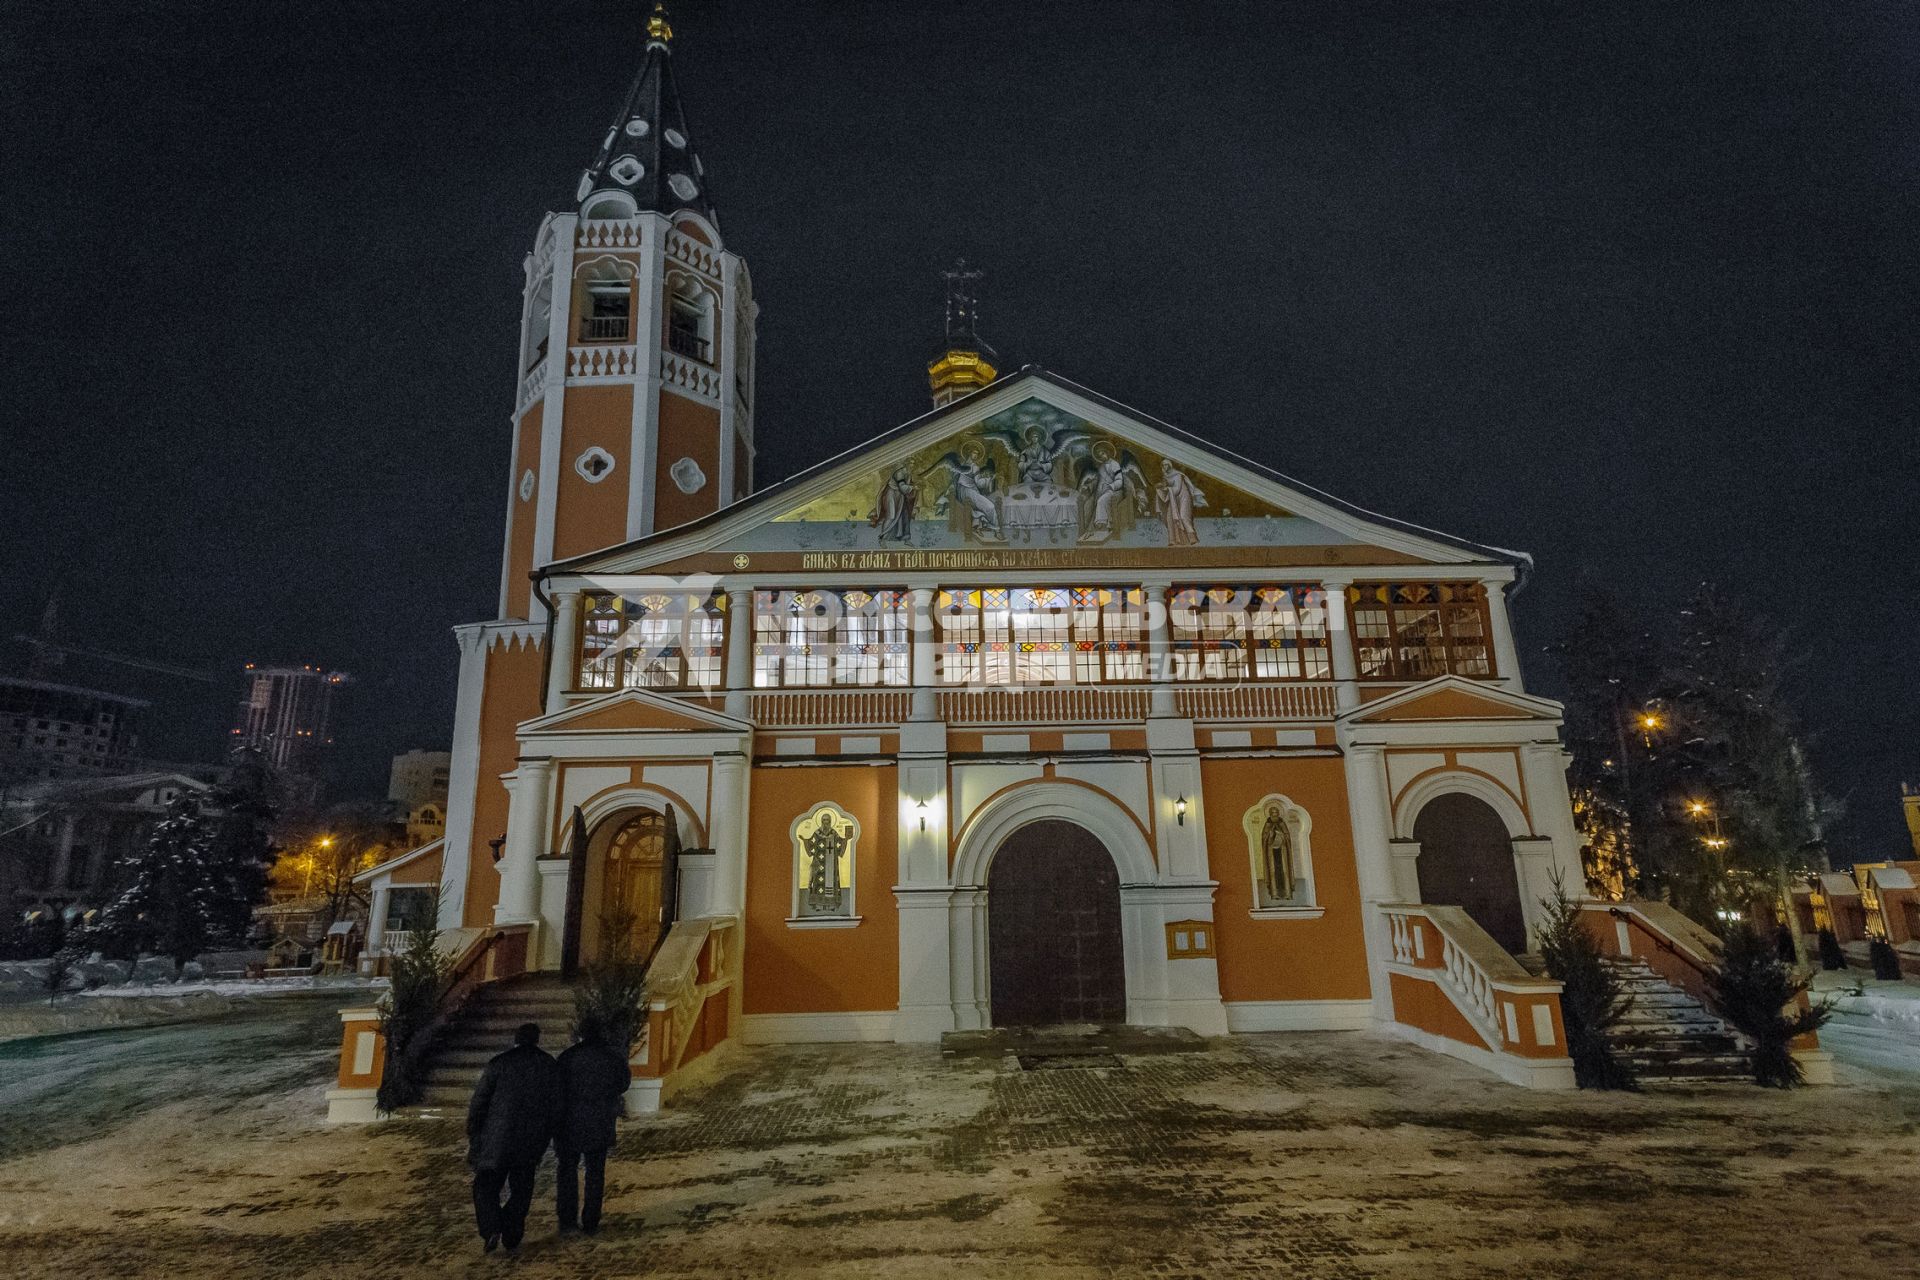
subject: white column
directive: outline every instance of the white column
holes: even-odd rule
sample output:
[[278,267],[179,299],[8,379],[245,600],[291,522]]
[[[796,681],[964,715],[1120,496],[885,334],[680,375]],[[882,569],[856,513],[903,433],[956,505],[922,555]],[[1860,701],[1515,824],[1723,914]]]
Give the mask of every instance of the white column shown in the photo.
[[912,640],[911,644],[912,718],[916,720],[932,720],[938,715],[935,685],[935,659],[937,639],[934,618],[935,591],[930,588],[914,588],[911,593],[911,614]]
[[740,750],[721,752],[714,759],[712,808],[707,829],[716,853],[709,902],[711,914],[743,916],[748,852],[750,765],[745,742]]
[[729,590],[727,598],[727,633],[725,663],[726,713],[743,721],[750,718],[750,692],[753,680],[753,591],[749,588]]
[[971,983],[956,981],[954,936],[956,892],[950,887],[946,740],[944,723],[919,718],[902,725],[898,765],[898,883],[894,887],[898,916],[898,1009],[894,1024],[895,1040],[904,1043],[936,1040],[946,1031],[973,1027],[960,1010],[960,988],[966,988],[965,1008],[973,1010]]
[[549,758],[522,759],[514,771],[503,776],[510,795],[507,836],[500,867],[501,883],[495,914],[495,923],[532,923],[538,920],[539,900],[538,860],[543,852],[548,826],[548,808],[553,766]]
[[1171,658],[1169,600],[1172,587],[1171,579],[1158,578],[1142,581],[1146,600],[1149,677],[1152,682],[1149,713],[1154,716],[1172,716],[1176,714],[1174,690],[1171,680]]
[[384,951],[391,891],[389,886],[378,886],[372,890],[369,910],[367,936],[365,951],[369,956],[380,956]]
[[1523,686],[1521,664],[1511,625],[1505,584],[1490,582],[1486,584],[1493,663],[1495,674],[1505,686],[1516,692],[1521,691]]
[[1338,682],[1336,690],[1337,707],[1342,713],[1359,705],[1356,665],[1347,596],[1348,583],[1341,581],[1326,581],[1324,586],[1332,677]]
[[561,710],[565,704],[564,696],[575,684],[577,656],[579,651],[580,593],[569,591],[554,597],[555,621],[552,636],[552,648],[549,656],[545,711],[550,714]]

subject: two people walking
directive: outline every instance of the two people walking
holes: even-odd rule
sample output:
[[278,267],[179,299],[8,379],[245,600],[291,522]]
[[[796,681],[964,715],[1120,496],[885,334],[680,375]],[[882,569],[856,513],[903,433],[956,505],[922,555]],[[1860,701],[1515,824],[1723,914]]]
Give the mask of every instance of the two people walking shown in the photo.
[[[606,1155],[615,1139],[615,1122],[631,1077],[625,1059],[592,1024],[580,1027],[576,1042],[556,1059],[539,1047],[540,1027],[527,1022],[516,1029],[513,1047],[489,1060],[469,1104],[467,1127],[476,1225],[488,1253],[502,1245],[512,1251],[522,1242],[537,1166],[551,1144],[558,1158],[556,1205],[560,1231],[596,1232],[600,1223]],[[579,1177],[584,1165],[584,1201]]]

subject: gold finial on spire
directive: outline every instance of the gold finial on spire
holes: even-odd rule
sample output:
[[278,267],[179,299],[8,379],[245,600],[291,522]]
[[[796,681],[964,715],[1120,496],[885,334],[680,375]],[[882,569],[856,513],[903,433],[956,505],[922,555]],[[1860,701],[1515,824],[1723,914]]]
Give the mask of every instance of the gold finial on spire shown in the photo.
[[663,45],[669,44],[674,35],[668,16],[664,0],[655,0],[652,13],[647,22],[647,33],[650,41],[657,41]]

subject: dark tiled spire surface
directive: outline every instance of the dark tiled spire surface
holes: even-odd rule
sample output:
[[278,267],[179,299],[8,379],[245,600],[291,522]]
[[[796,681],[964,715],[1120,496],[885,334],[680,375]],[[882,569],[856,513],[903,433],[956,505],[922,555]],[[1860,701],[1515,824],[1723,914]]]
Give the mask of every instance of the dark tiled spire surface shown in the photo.
[[583,210],[602,192],[620,192],[632,197],[639,211],[672,212],[686,208],[718,222],[707,190],[704,169],[694,149],[672,72],[672,29],[662,4],[656,4],[648,23],[643,62],[619,112],[608,129],[596,156],[581,176],[574,196]]

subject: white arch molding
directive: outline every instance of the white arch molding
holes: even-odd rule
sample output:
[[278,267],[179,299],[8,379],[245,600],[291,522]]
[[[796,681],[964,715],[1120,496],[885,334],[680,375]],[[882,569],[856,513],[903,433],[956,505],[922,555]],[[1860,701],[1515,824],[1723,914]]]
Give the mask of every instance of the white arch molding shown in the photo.
[[1138,1025],[1187,1027],[1207,1035],[1225,1034],[1227,1026],[1213,957],[1169,960],[1166,925],[1178,920],[1212,920],[1214,881],[1173,881],[1161,877],[1149,841],[1132,814],[1111,797],[1093,788],[1057,779],[1036,779],[998,792],[972,814],[959,832],[949,884],[937,887],[896,889],[901,908],[900,1003],[896,1039],[935,1040],[945,1030],[983,1028],[991,1024],[987,875],[993,856],[1019,828],[1044,820],[1072,822],[1097,839],[1116,865],[1119,880],[1128,1022]]
[[[1421,848],[1413,835],[1417,819],[1426,806],[1444,794],[1464,794],[1484,802],[1500,817],[1508,832],[1523,921],[1530,943],[1542,923],[1542,901],[1552,892],[1553,852],[1551,836],[1536,835],[1525,813],[1512,793],[1486,775],[1455,769],[1441,769],[1424,774],[1409,784],[1394,803],[1394,841],[1397,859],[1405,859],[1405,871],[1396,874],[1401,896],[1408,901],[1418,901],[1418,860]],[[1584,887],[1576,879],[1571,889],[1577,897]]]
[[[591,838],[597,834],[601,823],[627,810],[650,809],[663,814],[672,807],[682,848],[709,848],[705,824],[686,799],[644,784],[631,784],[601,792],[587,799],[580,807]],[[563,825],[570,825],[571,816],[570,812],[563,816]]]

